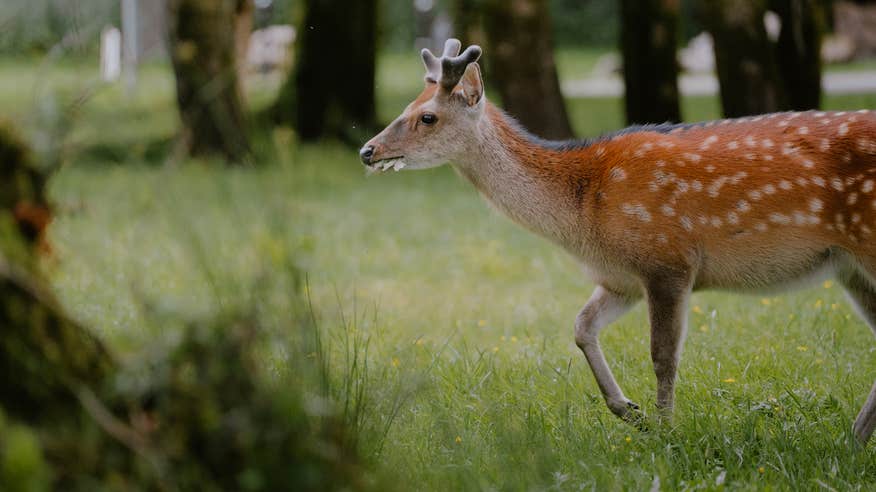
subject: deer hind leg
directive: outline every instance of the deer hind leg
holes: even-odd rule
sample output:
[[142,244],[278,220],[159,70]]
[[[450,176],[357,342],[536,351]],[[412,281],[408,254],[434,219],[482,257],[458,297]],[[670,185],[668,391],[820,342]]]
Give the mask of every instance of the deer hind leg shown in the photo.
[[577,316],[575,324],[575,339],[578,346],[583,352],[609,409],[616,415],[627,421],[637,423],[641,420],[638,406],[626,398],[616,381],[606,361],[598,341],[598,335],[601,329],[614,321],[625,313],[636,303],[637,299],[623,296],[606,289],[601,286],[597,286],[587,303]]
[[671,420],[674,403],[674,388],[679,360],[686,331],[687,317],[687,305],[691,290],[690,281],[682,277],[665,277],[649,281],[646,285],[646,293],[651,329],[651,355],[657,382],[657,395],[656,404],[660,418],[667,421]]
[[[848,296],[856,308],[859,314],[876,334],[876,288],[870,276],[858,265],[841,268],[838,277]],[[876,427],[876,384],[875,382],[867,399],[854,422],[853,430],[858,440],[862,443],[866,443]]]

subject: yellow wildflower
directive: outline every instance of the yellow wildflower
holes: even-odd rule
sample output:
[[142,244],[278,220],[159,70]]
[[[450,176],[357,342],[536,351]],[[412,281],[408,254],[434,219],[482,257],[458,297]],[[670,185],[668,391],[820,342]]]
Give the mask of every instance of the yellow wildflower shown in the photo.
[[817,309],[822,307],[823,303],[822,299],[817,299],[814,304],[814,307]]
[[624,442],[630,443],[632,441],[631,436],[626,436],[624,440],[626,441]]
[[692,309],[693,312],[698,314],[702,314],[703,311],[702,310],[699,305],[695,305]]
[[708,332],[709,328],[708,325],[702,324],[699,328],[700,331],[704,333],[707,332]]
[[482,327],[486,326],[487,323],[486,320],[484,320],[482,319],[478,321],[477,324],[479,327]]
[[499,347],[498,346],[494,346],[492,350],[495,354],[496,353],[499,351]]
[[500,337],[500,341],[504,341],[502,342],[506,341],[506,337],[503,335],[501,336]]
[[462,440],[461,436],[456,436],[455,441],[455,443],[459,444],[463,441]]
[[396,368],[399,367],[400,363],[400,361],[397,357],[393,357],[391,360],[391,365]]
[[726,378],[721,380],[723,381],[721,382],[728,383],[734,383],[737,381],[733,378]]
[[799,351],[804,352],[808,350],[808,348],[809,347],[800,345],[795,348]]
[[830,307],[831,307],[831,310],[836,310],[838,308],[838,304],[836,303],[832,303]]
[[511,339],[512,342],[516,343],[518,340],[519,339],[515,336],[512,336]]
[[822,283],[824,289],[830,289],[833,285],[833,281],[829,280],[827,280]]
[[765,468],[763,466],[759,466],[761,467],[758,467],[758,472],[761,474],[765,473]]
[[765,306],[769,306],[772,302],[771,299],[767,298],[762,298],[761,300],[761,304]]
[[418,346],[422,346],[424,344],[424,340],[421,338],[420,338],[416,340],[415,344]]

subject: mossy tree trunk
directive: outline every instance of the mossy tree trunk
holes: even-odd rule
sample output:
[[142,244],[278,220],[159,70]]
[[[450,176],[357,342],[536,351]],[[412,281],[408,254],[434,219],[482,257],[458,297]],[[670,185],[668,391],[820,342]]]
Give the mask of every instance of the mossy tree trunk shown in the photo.
[[676,58],[679,5],[679,0],[621,0],[621,43],[625,88],[625,109],[627,122],[631,124],[675,122],[681,121],[678,86],[678,66]]
[[377,129],[375,98],[376,26],[377,7],[376,0],[358,0],[354,2],[343,0],[306,0],[304,22],[299,28],[295,66],[281,89],[272,112],[275,122],[294,127],[302,140],[311,141],[326,137],[337,137],[358,144]]
[[483,20],[489,49],[486,53],[491,86],[496,88],[505,109],[522,123],[524,127],[542,137],[554,139],[566,139],[573,136],[561,91],[554,59],[551,19],[548,0],[483,0]]
[[821,58],[820,53],[822,33],[824,23],[822,10],[816,0],[771,0],[770,8],[780,16],[782,26],[776,47],[776,60],[787,98],[787,109],[800,110],[819,108],[821,101]]
[[232,162],[243,162],[249,151],[245,116],[238,73],[237,50],[238,14],[246,14],[250,0],[168,0],[168,27],[171,58],[176,76],[177,98],[182,123],[181,144],[184,150],[191,155],[219,155]]
[[0,124],[0,215],[0,373],[7,376],[0,379],[0,405],[10,416],[26,422],[50,421],[67,418],[78,413],[79,405],[74,391],[80,386],[102,385],[114,363],[100,342],[64,315],[49,292],[45,290],[35,267],[35,257],[48,249],[42,233],[52,217],[44,194],[45,177],[35,168],[29,151],[21,139],[14,134],[9,125]]
[[764,24],[764,15],[767,6],[765,0],[712,0],[702,4],[699,12],[703,22],[713,35],[716,64],[720,86],[720,94],[724,116],[734,117],[772,112],[786,108],[786,99],[779,76],[773,46],[768,37]]

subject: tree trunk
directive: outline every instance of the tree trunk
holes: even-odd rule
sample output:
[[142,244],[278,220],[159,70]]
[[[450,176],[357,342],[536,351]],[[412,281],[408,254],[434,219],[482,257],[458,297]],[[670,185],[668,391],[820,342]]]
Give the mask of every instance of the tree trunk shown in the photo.
[[573,135],[560,89],[553,53],[552,29],[547,0],[487,0],[484,4],[484,26],[489,49],[487,56],[491,85],[496,88],[505,108],[529,130],[545,138],[566,139]]
[[235,18],[235,53],[239,84],[241,100],[245,101],[245,91],[242,90],[247,71],[247,55],[249,46],[249,42],[253,27],[255,6],[253,0],[239,0],[238,7]]
[[281,89],[273,110],[275,121],[293,126],[302,140],[311,141],[328,136],[335,136],[361,145],[361,139],[376,130],[375,85],[376,30],[376,0],[358,0],[354,2],[343,0],[307,0],[305,7],[304,23],[299,30],[296,66]]
[[679,104],[678,81],[678,66],[676,58],[679,0],[621,0],[621,48],[623,60],[626,117],[629,124],[676,122],[681,120]]
[[481,45],[487,52],[489,47],[485,46],[486,41],[482,26],[482,17],[481,0],[453,0],[451,6],[454,28],[454,36],[459,39],[464,47],[475,44]]
[[236,15],[247,2],[242,0],[168,0],[168,23],[171,58],[176,76],[177,98],[182,123],[181,142],[184,150],[191,155],[220,155],[232,162],[243,162],[249,151],[236,57]]
[[0,124],[0,176],[4,185],[0,191],[0,375],[0,406],[10,415],[20,420],[33,423],[43,419],[47,422],[70,418],[80,410],[75,391],[80,385],[101,385],[114,363],[100,342],[64,315],[42,284],[35,265],[35,256],[47,247],[43,244],[43,231],[50,218],[50,211],[44,195],[45,177],[35,169],[26,145],[14,133],[9,125]]
[[763,18],[766,8],[764,0],[714,0],[703,4],[700,11],[702,20],[714,37],[714,46],[723,112],[726,117],[736,117],[777,111],[786,107],[785,98],[779,78],[772,45],[767,36]]
[[771,0],[770,8],[780,16],[782,25],[776,48],[776,60],[788,103],[787,109],[800,110],[819,108],[821,100],[821,58],[820,53],[822,28],[823,24],[821,11],[815,0]]

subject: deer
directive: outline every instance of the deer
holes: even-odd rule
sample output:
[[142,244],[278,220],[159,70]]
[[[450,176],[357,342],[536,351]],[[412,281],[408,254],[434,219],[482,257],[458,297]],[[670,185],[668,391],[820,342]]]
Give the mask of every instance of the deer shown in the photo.
[[[574,342],[582,350],[609,411],[627,422],[641,426],[646,413],[625,395],[613,375],[598,341],[598,333],[644,299],[650,326],[650,353],[656,378],[657,422],[671,422],[678,365],[687,328],[688,303],[692,292],[706,289],[754,293],[783,291],[832,277],[840,284],[861,318],[876,333],[876,115],[871,110],[785,112],[697,123],[634,126],[595,138],[553,142],[534,136],[486,98],[479,63],[482,50],[475,44],[462,51],[459,40],[449,39],[440,58],[426,48],[420,53],[426,70],[424,91],[392,122],[363,146],[359,156],[369,172],[428,169],[450,163],[486,200],[517,223],[561,246],[579,261],[596,287],[574,321]],[[851,428],[856,439],[865,445],[876,427],[876,383]]]

